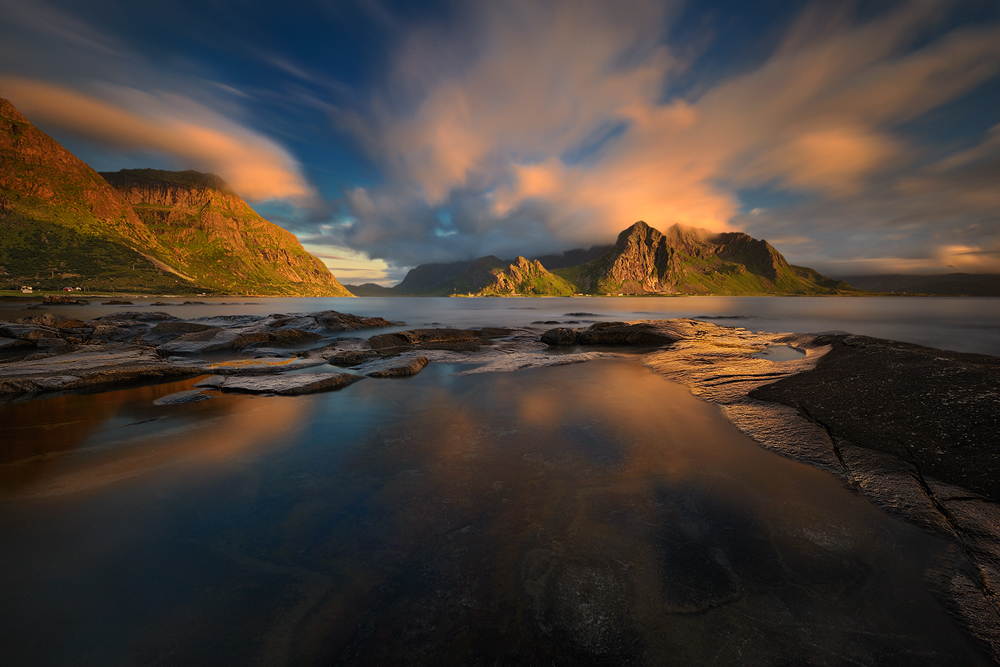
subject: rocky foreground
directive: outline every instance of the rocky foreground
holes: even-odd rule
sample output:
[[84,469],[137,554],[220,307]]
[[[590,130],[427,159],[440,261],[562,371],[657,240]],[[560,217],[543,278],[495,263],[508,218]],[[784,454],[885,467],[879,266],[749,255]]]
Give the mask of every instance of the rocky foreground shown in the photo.
[[[771,334],[689,320],[600,323],[587,328],[416,329],[378,334],[365,339],[350,335],[363,329],[401,327],[401,323],[326,311],[317,313],[213,318],[185,321],[162,312],[123,312],[85,322],[51,314],[0,324],[0,401],[28,400],[44,393],[172,377],[206,375],[194,389],[158,399],[166,404],[208,400],[218,391],[294,395],[341,389],[360,379],[410,376],[434,361],[470,364],[463,374],[508,371],[622,355],[622,348],[632,348],[650,369],[688,386],[699,397],[720,405],[733,423],[765,447],[825,469],[887,511],[948,540],[954,546],[930,576],[951,611],[1000,663],[1000,450],[1000,358],[950,352],[848,334]],[[771,350],[793,350],[790,361],[772,361],[766,355]]]

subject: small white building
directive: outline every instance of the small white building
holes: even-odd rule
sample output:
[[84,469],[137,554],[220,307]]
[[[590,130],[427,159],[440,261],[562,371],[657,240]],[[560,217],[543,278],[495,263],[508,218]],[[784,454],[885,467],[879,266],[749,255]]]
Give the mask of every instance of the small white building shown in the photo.
[[21,286],[19,290],[23,293],[31,293],[33,292],[33,288],[29,286]]

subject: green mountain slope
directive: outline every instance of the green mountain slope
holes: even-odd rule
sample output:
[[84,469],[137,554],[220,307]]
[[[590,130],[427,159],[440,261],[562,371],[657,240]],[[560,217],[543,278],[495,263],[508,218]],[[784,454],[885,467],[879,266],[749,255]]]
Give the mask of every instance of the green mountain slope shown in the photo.
[[170,271],[164,260],[169,258],[169,253],[123,199],[92,169],[34,126],[7,101],[0,98],[0,284],[8,288],[30,285],[38,289],[59,289],[64,286],[80,286],[90,290],[195,293],[202,289],[187,278]]
[[293,234],[262,218],[219,177],[194,171],[174,172],[149,169],[139,169],[100,174],[132,207],[142,221],[171,252],[175,264],[199,284],[216,291],[232,293],[310,296],[346,296],[350,295],[320,260],[307,253]]
[[270,295],[349,296],[321,261],[307,254],[294,235],[262,219],[217,176],[195,172],[136,170],[109,175],[118,189],[46,134],[37,129],[7,101],[0,98],[0,288],[15,289],[21,285],[50,290],[77,285],[89,291],[123,291],[154,294],[216,292]]
[[504,269],[497,268],[490,270],[494,277],[492,282],[479,290],[477,294],[486,296],[493,295],[548,295],[569,296],[574,293],[574,285],[546,270],[538,260],[531,261],[519,256],[514,262]]

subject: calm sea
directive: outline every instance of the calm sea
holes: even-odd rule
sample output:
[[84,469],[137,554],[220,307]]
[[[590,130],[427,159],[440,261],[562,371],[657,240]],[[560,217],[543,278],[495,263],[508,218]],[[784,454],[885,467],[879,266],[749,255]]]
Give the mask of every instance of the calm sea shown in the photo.
[[[224,395],[188,405],[155,405],[156,398],[191,388],[196,379],[96,393],[54,396],[0,407],[0,653],[9,665],[775,665],[984,665],[990,663],[945,611],[926,581],[949,545],[879,511],[828,474],[768,452],[734,429],[718,410],[630,359],[495,374],[453,375],[464,367],[435,363],[413,378],[361,381],[337,392],[296,398]],[[786,331],[840,329],[966,350],[996,352],[997,299],[609,299],[273,299],[240,306],[200,305],[152,307],[186,317],[333,309],[406,321],[409,326],[518,324],[703,315],[748,328]],[[100,313],[100,305],[59,310],[76,317]]]

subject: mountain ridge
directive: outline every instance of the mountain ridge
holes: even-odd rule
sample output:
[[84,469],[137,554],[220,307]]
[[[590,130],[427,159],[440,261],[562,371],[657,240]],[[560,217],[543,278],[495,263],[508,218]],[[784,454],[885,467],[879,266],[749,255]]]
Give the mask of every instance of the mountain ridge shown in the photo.
[[273,294],[296,294],[304,296],[346,296],[350,294],[319,259],[307,253],[293,234],[263,219],[218,176],[194,171],[174,172],[150,169],[124,170],[116,172],[100,172],[101,176],[120,193],[146,225],[167,245],[172,248],[177,263],[200,284],[225,293],[240,290]]
[[[471,262],[423,265],[413,268],[400,283],[390,288],[372,285],[347,287],[370,296],[440,296],[454,294],[489,295],[567,295],[571,294],[632,295],[716,294],[737,295],[857,293],[849,284],[826,277],[811,268],[791,265],[768,241],[755,239],[741,232],[714,233],[707,230],[675,224],[661,232],[640,220],[618,234],[615,244],[568,251],[531,260],[520,257],[507,263],[491,255]],[[567,261],[587,260],[572,266]]]
[[[193,171],[127,170],[117,173],[119,189],[33,124],[7,100],[0,98],[0,280],[16,289],[21,284],[49,290],[84,284],[88,290],[157,293],[199,293],[209,291],[233,293],[350,296],[320,260],[306,253],[294,235],[261,218],[217,176]],[[188,208],[202,208],[218,234],[186,242],[179,235],[196,233],[177,229],[180,218],[206,222],[205,216],[182,210],[185,196],[190,200]],[[211,279],[199,255],[214,252],[215,276]],[[195,202],[196,193],[210,191],[219,193]],[[158,187],[162,197],[151,204],[151,198]],[[228,281],[224,275],[230,267],[236,269]],[[154,215],[150,209],[158,207],[161,216]],[[245,226],[251,234],[237,233]]]

